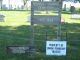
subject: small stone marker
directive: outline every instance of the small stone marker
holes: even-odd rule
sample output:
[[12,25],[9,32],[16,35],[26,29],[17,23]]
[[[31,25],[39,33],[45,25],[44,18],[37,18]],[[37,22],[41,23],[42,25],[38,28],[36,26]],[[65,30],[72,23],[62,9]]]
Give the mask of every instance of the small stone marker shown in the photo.
[[17,53],[22,54],[20,53],[25,53],[29,52],[29,47],[25,47],[21,46],[23,47],[19,46],[8,46],[7,48],[7,52],[10,53],[16,54]]
[[4,15],[0,15],[0,22],[3,22],[4,20],[5,15],[4,17]]

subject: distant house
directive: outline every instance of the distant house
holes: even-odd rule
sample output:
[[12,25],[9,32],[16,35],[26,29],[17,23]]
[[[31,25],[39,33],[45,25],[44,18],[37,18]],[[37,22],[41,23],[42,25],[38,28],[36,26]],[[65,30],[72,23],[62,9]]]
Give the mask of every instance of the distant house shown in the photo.
[[14,10],[15,9],[23,9],[24,4],[23,1],[24,0],[3,0],[2,3],[2,9]]

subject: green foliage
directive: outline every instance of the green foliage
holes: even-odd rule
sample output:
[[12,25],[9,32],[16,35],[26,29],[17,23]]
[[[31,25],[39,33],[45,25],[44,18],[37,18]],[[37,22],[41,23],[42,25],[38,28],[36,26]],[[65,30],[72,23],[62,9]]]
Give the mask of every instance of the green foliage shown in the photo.
[[80,3],[80,0],[76,0],[79,1]]

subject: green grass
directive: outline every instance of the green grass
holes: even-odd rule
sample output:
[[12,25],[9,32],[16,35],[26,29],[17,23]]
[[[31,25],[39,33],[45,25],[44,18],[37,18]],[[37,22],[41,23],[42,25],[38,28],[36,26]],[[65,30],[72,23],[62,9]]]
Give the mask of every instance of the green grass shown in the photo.
[[29,25],[31,23],[26,23],[27,21],[27,17],[30,16],[30,12],[24,11],[0,11],[0,14],[5,16],[4,20],[6,21],[4,22],[0,22],[0,25],[5,26],[16,26],[25,25]]
[[72,23],[80,23],[80,19],[72,19],[72,14],[62,14],[62,18],[63,18],[65,22]]
[[[34,40],[35,44],[35,45],[37,49],[37,51],[36,55],[33,56],[35,57],[28,56],[28,54],[12,54],[6,53],[6,47],[9,46],[17,46],[15,45],[21,46],[25,46],[30,45],[31,38],[32,36],[32,32],[30,24],[31,23],[26,21],[28,20],[27,18],[30,14],[30,12],[28,11],[0,11],[0,15],[1,14],[5,16],[5,20],[4,22],[0,22],[0,60],[80,60],[80,53],[79,55],[80,51],[80,21],[78,20],[73,20],[71,19],[71,15],[69,14],[62,14],[63,20],[64,18],[66,23],[64,24],[62,24],[62,40],[67,40],[67,44],[68,44],[67,47],[67,56],[59,56],[61,57],[55,56],[46,56],[45,54],[45,50],[46,38],[45,34],[47,31],[48,37],[47,35],[48,40],[52,40],[56,39],[56,35],[57,37],[56,32],[57,34],[56,30],[57,30],[56,26],[48,26],[38,25],[34,27],[35,33],[35,39],[34,37],[35,41]],[[67,33],[67,39],[66,38],[66,31]]]

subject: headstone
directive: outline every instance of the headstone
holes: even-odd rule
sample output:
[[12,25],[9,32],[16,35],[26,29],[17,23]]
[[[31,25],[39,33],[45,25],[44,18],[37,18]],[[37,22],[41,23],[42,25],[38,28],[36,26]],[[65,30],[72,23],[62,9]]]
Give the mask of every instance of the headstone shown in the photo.
[[7,53],[18,54],[25,54],[26,52],[26,54],[30,53],[31,54],[35,52],[35,47],[33,46],[7,46]]
[[17,46],[8,46],[7,48],[7,52],[10,53],[16,54],[17,53],[22,54],[20,53],[25,53],[29,52],[29,47]]
[[70,11],[73,15],[75,12],[75,7],[73,6],[70,7]]
[[4,20],[5,15],[4,17],[4,15],[0,15],[0,22],[3,22]]

